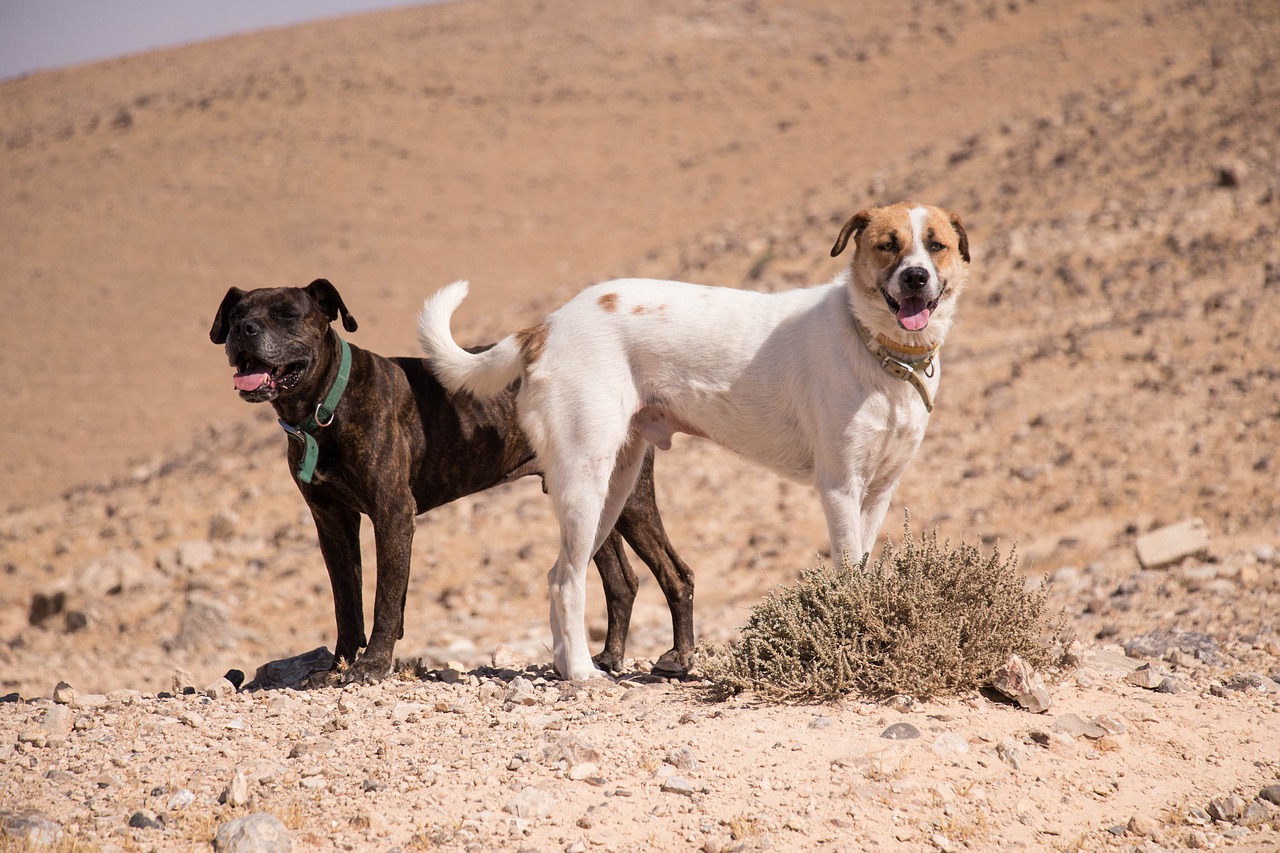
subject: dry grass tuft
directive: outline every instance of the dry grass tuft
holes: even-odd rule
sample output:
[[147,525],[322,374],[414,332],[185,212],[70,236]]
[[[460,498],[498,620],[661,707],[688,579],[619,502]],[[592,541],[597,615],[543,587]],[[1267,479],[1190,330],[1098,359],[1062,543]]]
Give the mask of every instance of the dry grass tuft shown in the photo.
[[804,572],[796,585],[778,588],[754,609],[739,641],[706,650],[701,667],[718,695],[724,696],[747,690],[778,701],[833,701],[855,691],[874,696],[905,694],[923,698],[977,689],[987,683],[993,671],[1015,653],[1038,669],[1049,663],[1051,643],[1061,640],[1062,626],[1055,628],[1044,619],[1045,587],[1029,591],[1017,569],[1014,551],[1003,561],[997,550],[985,558],[977,547],[938,542],[936,533],[915,539],[906,520],[901,545],[887,544],[876,563],[842,564],[838,569],[822,564]]

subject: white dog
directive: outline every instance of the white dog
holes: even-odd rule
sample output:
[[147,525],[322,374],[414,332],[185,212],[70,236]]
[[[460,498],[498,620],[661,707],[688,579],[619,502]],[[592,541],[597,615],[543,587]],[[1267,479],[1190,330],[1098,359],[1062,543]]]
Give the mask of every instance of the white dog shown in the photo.
[[837,256],[852,237],[856,246],[850,269],[824,285],[774,294],[656,280],[614,280],[588,288],[543,321],[476,355],[457,346],[448,322],[468,290],[465,280],[446,287],[426,301],[419,322],[421,342],[436,375],[447,388],[489,397],[520,378],[518,405],[521,422],[541,462],[560,527],[560,555],[548,577],[555,667],[567,680],[601,675],[589,656],[584,619],[587,562],[614,523],[633,484],[648,442],[667,450],[676,431],[704,437],[783,474],[813,483],[826,513],[833,555],[857,560],[874,545],[896,484],[923,438],[939,380],[938,350],[954,318],[956,300],[968,277],[968,239],[958,216],[934,207],[902,204],[857,213],[845,224],[830,254]]

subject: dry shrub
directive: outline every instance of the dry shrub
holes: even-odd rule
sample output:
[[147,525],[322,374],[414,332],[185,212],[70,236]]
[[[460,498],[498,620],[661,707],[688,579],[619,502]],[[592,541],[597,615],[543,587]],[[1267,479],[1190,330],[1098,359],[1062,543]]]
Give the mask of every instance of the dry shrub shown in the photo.
[[1038,669],[1049,663],[1051,642],[1063,632],[1042,618],[1047,594],[1044,586],[1028,591],[1017,569],[1014,551],[1003,561],[997,549],[987,558],[974,546],[939,544],[936,533],[915,539],[906,520],[901,545],[887,544],[876,562],[830,567],[822,563],[804,572],[796,585],[777,588],[754,609],[739,641],[705,651],[702,668],[716,693],[723,696],[749,689],[764,698],[786,701],[832,701],[856,690],[874,696],[906,694],[922,698],[976,689],[987,683],[993,671],[1015,653]]

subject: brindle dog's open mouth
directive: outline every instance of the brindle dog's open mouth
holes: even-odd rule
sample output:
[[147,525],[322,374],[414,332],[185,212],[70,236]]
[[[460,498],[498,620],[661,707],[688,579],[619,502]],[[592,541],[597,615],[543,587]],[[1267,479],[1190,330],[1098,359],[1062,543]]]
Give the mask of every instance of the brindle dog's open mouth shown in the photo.
[[234,385],[244,399],[257,401],[272,398],[281,391],[290,389],[300,382],[306,367],[306,362],[294,362],[279,366],[270,365],[256,358],[245,355],[237,359],[237,371],[233,379]]

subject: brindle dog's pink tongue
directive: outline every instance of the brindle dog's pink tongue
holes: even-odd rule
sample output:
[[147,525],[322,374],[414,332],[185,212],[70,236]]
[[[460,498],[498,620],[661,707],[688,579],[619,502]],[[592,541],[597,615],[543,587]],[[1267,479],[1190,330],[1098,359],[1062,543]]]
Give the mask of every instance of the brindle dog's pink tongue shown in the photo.
[[233,379],[234,385],[237,390],[245,392],[255,391],[267,382],[270,378],[270,374],[263,372],[245,372],[236,374]]
[[920,297],[908,297],[901,300],[899,304],[898,319],[903,328],[909,331],[918,331],[927,327],[930,317],[930,310],[926,301]]

